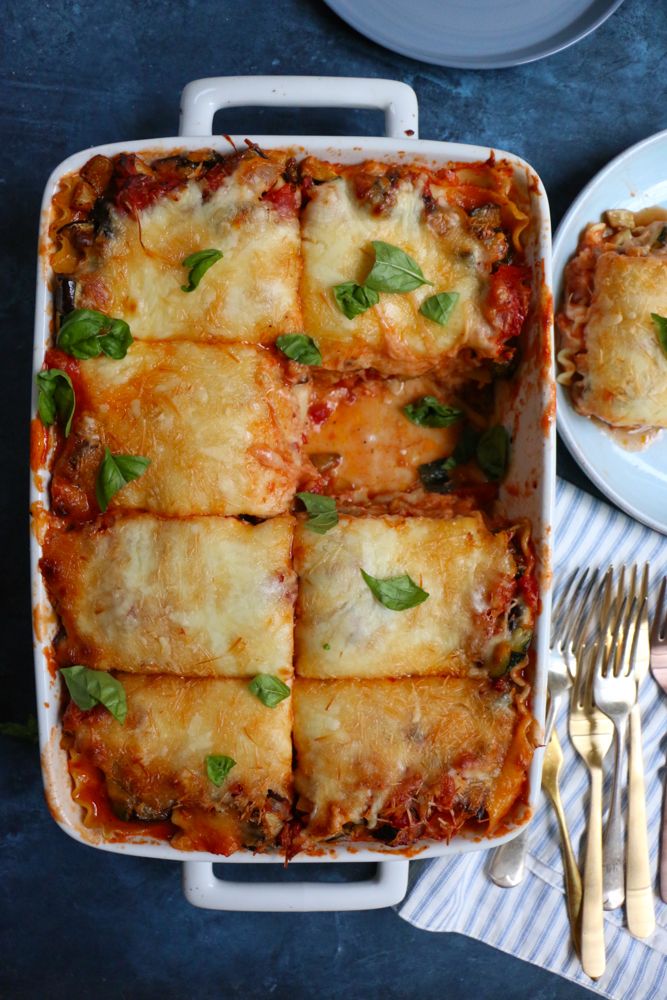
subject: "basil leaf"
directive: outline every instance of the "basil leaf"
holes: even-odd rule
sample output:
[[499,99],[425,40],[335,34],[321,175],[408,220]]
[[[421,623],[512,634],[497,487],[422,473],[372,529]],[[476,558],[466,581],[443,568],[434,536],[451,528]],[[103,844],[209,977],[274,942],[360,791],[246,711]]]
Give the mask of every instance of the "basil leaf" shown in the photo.
[[372,288],[352,282],[346,282],[333,287],[333,293],[339,308],[348,319],[353,319],[378,303],[380,297],[377,291]]
[[306,523],[309,530],[322,535],[338,524],[339,518],[336,506],[336,499],[307,492],[302,492],[295,494],[304,504],[309,516]]
[[667,226],[663,226],[660,231],[656,238],[656,243],[662,246],[664,246],[667,241]]
[[116,319],[112,320],[107,333],[100,337],[101,350],[104,354],[115,360],[122,360],[126,355],[129,347],[133,341],[128,324],[121,320]]
[[456,466],[458,462],[452,457],[432,461],[432,462],[418,466],[418,473],[422,484],[427,491],[442,494],[447,493],[451,488],[450,473]]
[[427,600],[429,593],[420,588],[407,574],[392,578],[380,579],[375,578],[361,569],[361,575],[376,599],[389,610],[400,611],[412,608]]
[[440,325],[446,325],[455,306],[459,299],[459,293],[455,292],[443,292],[426,298],[422,303],[419,310],[422,315]]
[[224,755],[206,755],[205,762],[206,772],[210,781],[217,786],[221,785],[233,767],[236,766],[236,761],[231,757]]
[[38,731],[36,719],[34,715],[30,715],[25,723],[9,722],[0,723],[0,734],[6,736],[22,741],[36,744],[38,741]]
[[499,481],[504,477],[509,460],[510,436],[506,428],[501,425],[496,425],[483,433],[479,439],[476,450],[476,456],[479,466],[489,479],[493,481]]
[[667,318],[660,316],[659,314],[651,313],[651,318],[654,324],[659,344],[666,357],[667,355]]
[[110,317],[96,310],[76,309],[66,315],[62,322],[57,339],[57,346],[69,355],[81,360],[97,357],[103,352],[114,359],[119,360],[126,356],[128,347],[133,343],[129,325],[123,320]]
[[107,446],[104,457],[99,468],[96,483],[96,495],[99,506],[102,513],[106,512],[111,498],[121,489],[130,482],[139,478],[150,464],[150,459],[138,456],[117,454],[113,455]]
[[57,368],[38,372],[36,379],[39,391],[38,400],[38,410],[40,418],[45,426],[50,426],[57,420],[63,426],[65,437],[69,435],[75,408],[75,394],[70,376],[65,372]]
[[127,702],[125,689],[120,681],[105,671],[96,671],[80,664],[60,669],[72,699],[81,710],[88,710],[99,704],[103,705],[119,723],[124,724],[127,714]]
[[371,241],[375,252],[375,262],[365,282],[365,286],[379,292],[397,292],[402,293],[411,291],[424,284],[433,284],[425,279],[420,267],[412,257],[399,248],[382,241]]
[[281,680],[273,675],[263,674],[259,674],[253,678],[248,686],[251,693],[257,697],[265,706],[275,708],[279,703],[290,695],[290,688]]
[[218,261],[223,258],[223,253],[216,249],[208,249],[196,252],[183,259],[182,266],[189,269],[188,284],[180,286],[183,292],[191,292],[196,289],[205,273]]
[[403,408],[403,412],[410,421],[420,426],[439,428],[446,427],[458,421],[463,415],[462,411],[439,402],[434,396],[425,396],[408,405]]
[[303,334],[286,334],[278,337],[276,341],[276,346],[289,358],[302,364],[311,365],[322,365],[322,357],[318,346],[312,338]]

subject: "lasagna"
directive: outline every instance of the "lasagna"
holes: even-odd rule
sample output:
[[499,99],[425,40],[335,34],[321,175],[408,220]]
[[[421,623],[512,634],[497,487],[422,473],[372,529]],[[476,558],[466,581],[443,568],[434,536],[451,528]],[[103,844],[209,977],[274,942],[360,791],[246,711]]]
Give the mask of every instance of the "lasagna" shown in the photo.
[[[296,673],[305,677],[396,677],[406,675],[463,675],[476,665],[489,667],[510,654],[510,620],[519,597],[516,580],[518,570],[510,531],[490,532],[480,514],[442,519],[419,517],[341,517],[337,526],[322,536],[309,530],[307,523],[298,524],[295,540],[295,566],[299,581],[295,642]],[[377,579],[391,579],[407,574],[429,596],[424,602],[399,613],[381,604],[367,584],[360,570]]]
[[526,256],[529,194],[503,161],[432,168],[422,162],[331,164],[250,144],[244,149],[92,157],[79,171],[63,178],[53,201],[49,230],[54,308],[53,338],[38,376],[37,464],[50,473],[40,568],[59,623],[51,660],[64,682],[63,748],[67,751],[74,797],[93,839],[163,838],[178,848],[227,855],[242,850],[315,854],[340,839],[404,850],[426,839],[446,841],[460,832],[492,837],[526,817],[527,772],[538,735],[531,712],[532,633],[539,606],[529,523],[504,518],[497,494],[512,459],[511,433],[502,401],[511,395],[534,290]]
[[99,670],[119,669],[136,674],[166,673],[187,676],[215,676],[252,677],[261,672],[288,678],[292,673],[293,607],[296,589],[291,561],[292,519],[288,516],[275,517],[255,526],[233,518],[201,517],[182,519],[161,519],[145,513],[108,516],[105,523],[87,523],[68,530],[56,529],[47,534],[40,567],[65,631],[58,644],[58,658],[63,664],[82,663]]
[[617,429],[667,428],[667,223],[660,219],[641,225],[630,211],[619,210],[607,212],[607,222],[589,225],[582,236],[576,255],[566,268],[564,302],[558,320],[561,336],[559,382],[569,387],[575,407],[583,415],[595,418]]
[[[95,805],[87,795],[91,764],[105,776],[101,805],[110,804],[116,818],[171,823],[170,835],[175,846],[229,855],[244,846],[259,850],[265,843],[274,844],[291,815],[292,785],[291,705],[288,699],[269,710],[250,692],[244,680],[170,677],[147,677],[121,674],[117,676],[127,695],[128,714],[123,726],[101,707],[84,713],[70,701],[62,725],[70,752],[70,768],[74,781],[74,796],[87,806],[87,822],[95,825]],[[210,759],[225,760],[223,779],[211,766]]]
[[[491,166],[451,168],[438,172],[371,161],[350,167],[310,160],[304,165],[308,200],[303,213],[303,272],[301,288],[304,328],[320,344],[326,368],[343,369],[374,368],[386,374],[417,375],[435,367],[447,367],[450,376],[462,369],[468,373],[484,360],[505,361],[511,354],[528,310],[529,283],[526,269],[509,262],[521,256],[520,233],[528,219],[510,196],[510,180],[501,170]],[[384,279],[395,291],[382,291],[375,303],[354,317],[341,316],[335,290],[346,283],[380,285],[372,280],[378,242],[399,250],[412,261],[412,276],[406,272],[405,257],[389,263]],[[446,319],[429,311],[427,303],[443,293],[456,299]]]
[[283,376],[280,362],[260,348],[248,345],[203,345],[184,343],[134,343],[122,360],[105,357],[76,361],[52,350],[47,358],[48,367],[61,366],[70,373],[76,387],[77,407],[71,433],[55,465],[51,490],[55,513],[82,518],[97,514],[94,484],[106,446],[114,453],[145,456],[151,460],[145,472],[112,497],[111,507],[147,510],[161,515],[182,516],[201,514],[269,516],[287,511],[298,484],[302,422],[298,398]]
[[327,841],[344,836],[366,840],[370,837],[395,846],[410,844],[420,838],[449,839],[467,820],[492,833],[522,792],[532,748],[528,732],[530,717],[517,713],[510,694],[491,689],[481,679],[428,677],[396,680],[296,680],[294,691],[294,741],[297,758],[295,778],[296,807],[302,823],[299,843]]
[[[298,288],[301,265],[298,211],[299,191],[289,180],[287,154],[251,149],[226,157],[205,150],[194,160],[182,154],[148,162],[138,156],[96,157],[81,171],[66,207],[73,218],[58,229],[62,247],[55,266],[65,266],[76,283],[75,307],[97,310],[129,322],[135,338],[150,341],[169,339],[262,343],[271,342],[283,331],[301,328]],[[213,249],[221,255],[191,295],[181,291],[189,275],[184,262],[193,255]]]

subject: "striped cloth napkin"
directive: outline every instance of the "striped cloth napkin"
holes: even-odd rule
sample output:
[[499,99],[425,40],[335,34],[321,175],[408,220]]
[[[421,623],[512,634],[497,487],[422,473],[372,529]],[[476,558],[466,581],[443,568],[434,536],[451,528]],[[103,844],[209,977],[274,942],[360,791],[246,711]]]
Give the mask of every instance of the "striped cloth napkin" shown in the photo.
[[[632,937],[625,927],[623,909],[605,913],[607,965],[604,975],[595,983],[584,974],[570,945],[557,822],[553,810],[542,797],[531,827],[526,877],[520,886],[510,889],[497,888],[487,875],[490,853],[482,851],[412,865],[413,879],[406,899],[398,910],[400,916],[419,928],[434,931],[451,931],[468,935],[616,1000],[663,1000],[667,995],[667,907],[655,892],[657,929],[645,942]],[[649,561],[651,565],[651,612],[659,583],[667,571],[667,539],[565,482],[557,482],[555,565],[556,595],[572,568]],[[656,875],[664,767],[667,750],[667,700],[649,675],[640,688],[647,790],[647,805],[652,872]],[[583,860],[589,776],[567,737],[567,706],[556,721],[565,757],[562,775],[562,795],[576,857]],[[609,801],[611,754],[606,759],[605,803]]]

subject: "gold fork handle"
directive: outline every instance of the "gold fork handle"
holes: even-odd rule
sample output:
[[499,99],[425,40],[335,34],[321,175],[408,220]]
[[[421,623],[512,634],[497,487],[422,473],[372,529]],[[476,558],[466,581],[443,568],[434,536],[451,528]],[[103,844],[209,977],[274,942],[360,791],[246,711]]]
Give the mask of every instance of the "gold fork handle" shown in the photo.
[[582,881],[573,850],[559,789],[557,783],[554,789],[545,786],[545,790],[553,805],[559,823],[561,844],[564,866],[566,901],[573,945],[579,954],[579,947],[577,926],[582,900]]
[[635,937],[642,938],[648,937],[655,928],[655,914],[649,862],[643,756],[642,752],[641,719],[639,707],[636,703],[630,715],[630,753],[628,803],[628,847],[626,885],[626,907],[628,928]]
[[595,765],[590,768],[591,781],[590,790],[590,801],[584,873],[581,930],[581,961],[584,972],[592,978],[597,979],[604,973],[606,962],[604,933],[602,857],[602,766]]

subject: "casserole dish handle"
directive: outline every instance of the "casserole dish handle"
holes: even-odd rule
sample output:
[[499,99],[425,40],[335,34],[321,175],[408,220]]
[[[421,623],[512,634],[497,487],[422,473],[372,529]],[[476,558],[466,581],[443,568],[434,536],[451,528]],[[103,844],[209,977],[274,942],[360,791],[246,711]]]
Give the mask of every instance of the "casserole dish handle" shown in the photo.
[[379,109],[385,112],[385,136],[404,141],[418,138],[418,107],[416,93],[407,84],[392,80],[369,78],[350,78],[311,76],[237,76],[204,78],[188,83],[181,94],[179,136],[211,136],[215,111],[236,106],[315,107],[369,109]]
[[183,888],[186,899],[194,906],[213,910],[257,912],[312,912],[378,909],[396,904],[402,900],[407,890],[409,861],[405,859],[378,862],[375,877],[361,881],[334,883],[313,881],[289,882],[238,882],[221,879],[216,876],[211,862],[186,861],[183,865]]

